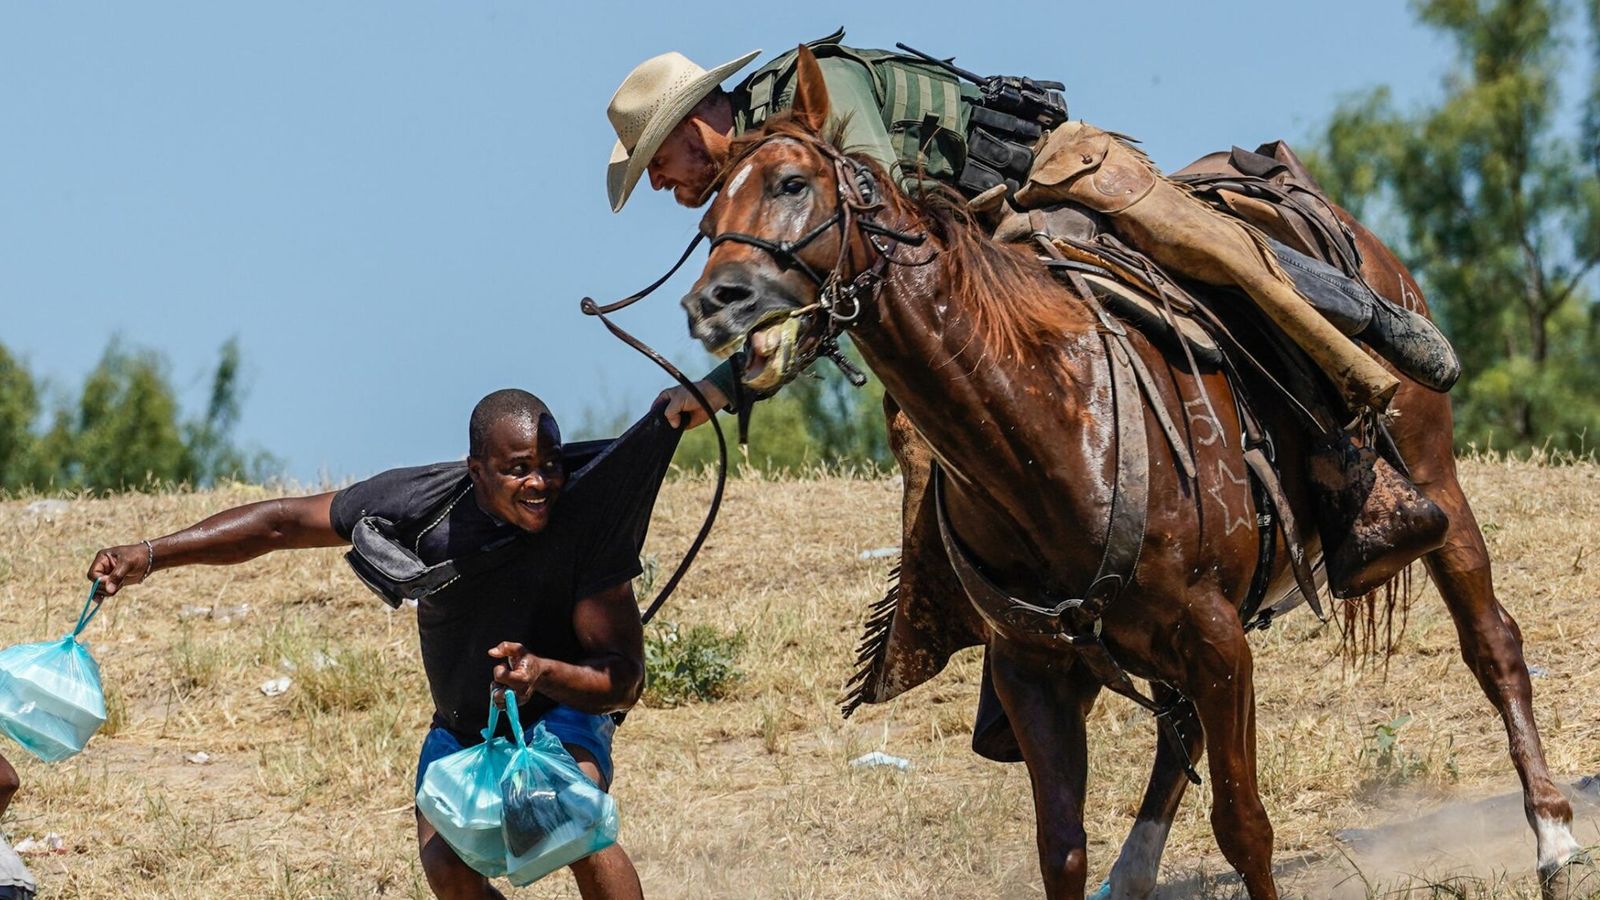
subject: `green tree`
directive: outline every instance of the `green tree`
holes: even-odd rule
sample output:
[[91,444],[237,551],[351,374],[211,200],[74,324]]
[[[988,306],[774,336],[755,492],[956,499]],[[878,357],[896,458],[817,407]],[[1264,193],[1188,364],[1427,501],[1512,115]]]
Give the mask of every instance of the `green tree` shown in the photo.
[[260,454],[251,459],[231,442],[231,434],[239,419],[241,408],[240,370],[242,361],[237,338],[231,338],[221,347],[218,365],[213,375],[207,408],[203,418],[186,423],[183,428],[188,455],[187,468],[182,479],[193,483],[208,484],[219,480],[249,478],[260,480],[266,469],[275,464],[271,457]]
[[100,492],[143,489],[147,486],[183,481],[189,472],[190,462],[178,419],[178,405],[159,354],[151,350],[127,351],[113,342],[86,380],[74,415],[70,420],[70,437],[64,458],[64,484]]
[[[1412,111],[1398,111],[1383,87],[1340,104],[1310,164],[1335,200],[1374,223],[1420,280],[1432,308],[1462,357],[1464,377],[1453,393],[1460,441],[1525,446],[1545,443],[1574,449],[1600,421],[1600,329],[1593,279],[1600,251],[1600,79],[1594,80],[1578,134],[1562,127],[1557,76],[1571,60],[1564,28],[1572,13],[1561,0],[1413,0],[1415,14],[1454,43],[1458,57],[1444,80],[1442,100]],[[1600,0],[1588,0],[1587,56],[1600,64]]]
[[39,413],[39,399],[34,381],[25,366],[0,346],[0,490],[14,490],[32,482],[35,477],[37,439],[32,430]]
[[86,379],[76,402],[61,404],[52,413],[50,427],[41,435],[32,430],[40,412],[37,390],[27,371],[0,347],[0,486],[6,489],[115,491],[140,490],[180,483],[204,485],[225,478],[262,478],[276,463],[266,454],[245,455],[230,439],[240,411],[240,354],[235,340],[224,343],[204,416],[184,422],[161,355],[151,350],[127,350],[113,342]]

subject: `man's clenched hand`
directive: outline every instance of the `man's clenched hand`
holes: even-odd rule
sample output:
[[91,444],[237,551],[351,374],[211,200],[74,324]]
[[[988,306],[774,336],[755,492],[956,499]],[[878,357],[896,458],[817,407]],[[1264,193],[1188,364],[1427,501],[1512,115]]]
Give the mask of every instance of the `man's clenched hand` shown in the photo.
[[150,553],[144,544],[131,544],[102,549],[97,552],[86,574],[90,580],[100,579],[99,596],[109,596],[116,594],[124,585],[141,583],[149,574]]
[[503,642],[487,652],[491,657],[504,660],[502,664],[496,666],[493,673],[494,682],[505,686],[516,694],[519,703],[526,703],[531,697],[544,671],[544,660],[528,651],[520,642]]

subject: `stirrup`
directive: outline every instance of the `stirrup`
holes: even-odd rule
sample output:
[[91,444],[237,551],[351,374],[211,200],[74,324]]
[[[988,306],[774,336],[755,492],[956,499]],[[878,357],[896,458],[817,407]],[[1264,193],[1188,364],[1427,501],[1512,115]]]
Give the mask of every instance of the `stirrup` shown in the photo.
[[1416,559],[1442,545],[1450,521],[1444,512],[1372,447],[1358,445],[1348,433],[1341,433],[1313,448],[1308,459],[1308,472],[1317,502],[1317,523],[1322,539],[1329,591],[1340,600],[1358,597],[1384,584]]

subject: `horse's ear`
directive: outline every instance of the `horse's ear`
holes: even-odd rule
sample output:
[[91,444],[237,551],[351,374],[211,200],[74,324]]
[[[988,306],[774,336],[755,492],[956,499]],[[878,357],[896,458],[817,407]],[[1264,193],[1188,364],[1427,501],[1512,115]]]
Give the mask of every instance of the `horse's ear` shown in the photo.
[[821,135],[830,114],[830,102],[825,81],[816,58],[810,48],[802,45],[797,49],[794,98],[792,105],[792,116],[796,122],[814,134]]
[[693,123],[715,167],[719,170],[727,164],[731,142],[728,136],[698,118],[692,118],[688,121]]

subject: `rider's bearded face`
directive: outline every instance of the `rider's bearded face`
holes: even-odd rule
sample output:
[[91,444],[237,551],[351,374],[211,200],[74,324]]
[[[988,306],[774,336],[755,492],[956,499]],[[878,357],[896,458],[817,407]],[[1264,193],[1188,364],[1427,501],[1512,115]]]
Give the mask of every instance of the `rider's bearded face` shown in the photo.
[[691,117],[687,117],[670,132],[648,165],[648,171],[652,190],[670,189],[678,203],[691,208],[701,206],[707,199],[708,190],[715,180],[718,169]]

